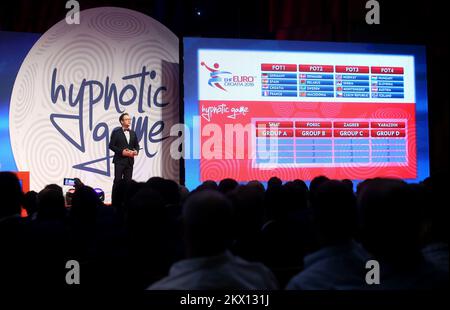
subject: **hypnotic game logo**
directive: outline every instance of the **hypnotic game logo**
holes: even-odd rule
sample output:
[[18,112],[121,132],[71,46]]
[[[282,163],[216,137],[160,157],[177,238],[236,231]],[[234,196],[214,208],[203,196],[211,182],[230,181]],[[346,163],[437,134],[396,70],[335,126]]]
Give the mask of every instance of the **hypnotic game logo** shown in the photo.
[[178,163],[169,156],[170,139],[169,128],[178,121],[179,91],[178,87],[179,71],[178,38],[164,26],[155,20],[141,13],[122,8],[105,7],[80,11],[80,25],[68,25],[64,19],[52,27],[37,41],[24,60],[16,78],[10,104],[10,138],[15,162],[19,171],[30,171],[30,188],[38,190],[50,183],[61,183],[62,177],[78,177],[87,184],[102,188],[109,199],[113,176],[112,161],[113,154],[108,147],[111,131],[120,125],[118,119],[121,112],[128,112],[132,117],[132,129],[136,131],[142,149],[136,160],[133,178],[138,181],[144,181],[153,176],[162,176],[177,180],[179,173]]

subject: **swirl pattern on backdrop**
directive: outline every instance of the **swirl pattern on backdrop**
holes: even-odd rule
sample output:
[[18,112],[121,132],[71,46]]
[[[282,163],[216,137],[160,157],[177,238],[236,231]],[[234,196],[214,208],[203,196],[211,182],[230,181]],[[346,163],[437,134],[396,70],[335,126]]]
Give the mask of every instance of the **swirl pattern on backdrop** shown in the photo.
[[129,11],[108,10],[97,15],[96,18],[89,21],[89,28],[115,40],[125,40],[145,34],[147,27],[146,22],[142,20],[143,14]]
[[28,115],[29,116],[33,109],[33,105],[36,104],[36,99],[33,95],[35,86],[35,82],[37,73],[37,65],[33,64],[24,70],[22,78],[17,85],[16,92],[14,94],[16,99],[15,103],[14,118],[15,122],[14,126],[22,127],[26,121]]

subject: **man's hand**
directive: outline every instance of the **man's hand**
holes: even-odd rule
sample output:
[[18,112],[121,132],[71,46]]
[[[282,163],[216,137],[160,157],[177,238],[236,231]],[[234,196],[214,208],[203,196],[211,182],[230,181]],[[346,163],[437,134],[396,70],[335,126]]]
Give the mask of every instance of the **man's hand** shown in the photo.
[[122,156],[127,157],[132,157],[133,155],[132,156],[132,151],[131,151],[128,149],[124,149],[122,152]]
[[123,156],[126,157],[133,157],[137,155],[139,153],[135,150],[133,151],[128,149],[124,149],[122,153]]

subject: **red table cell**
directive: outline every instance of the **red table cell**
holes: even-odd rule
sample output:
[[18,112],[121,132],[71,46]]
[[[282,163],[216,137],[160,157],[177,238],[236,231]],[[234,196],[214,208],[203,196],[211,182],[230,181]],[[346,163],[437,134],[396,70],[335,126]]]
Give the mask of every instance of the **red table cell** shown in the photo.
[[355,122],[351,121],[345,122],[339,121],[341,122],[334,122],[334,127],[337,128],[369,128],[369,122],[361,122],[357,121]]
[[279,71],[296,72],[297,70],[297,66],[294,64],[261,64],[261,70],[264,71]]
[[390,138],[403,137],[406,135],[405,130],[382,130],[376,129],[378,130],[372,130],[371,132],[371,136],[374,137],[386,137]]
[[261,129],[256,131],[256,136],[259,137],[293,137],[293,130],[291,129],[271,129],[263,130]]
[[331,137],[332,135],[332,131],[329,129],[317,130],[319,129],[296,129],[295,132],[295,136],[298,137],[315,137],[313,138],[322,137]]
[[335,71],[338,73],[369,73],[369,67],[367,66],[336,66]]
[[331,65],[314,65],[306,64],[302,64],[300,65],[299,66],[299,71],[302,72],[333,72],[333,66]]
[[279,128],[293,128],[293,122],[289,122],[279,121],[281,122],[273,121],[258,121],[257,120],[256,125],[257,128],[262,127],[270,128],[274,127]]
[[355,137],[369,137],[369,131],[367,130],[362,130],[348,129],[350,130],[342,129],[337,129],[335,130],[334,131],[334,137],[346,137],[350,138]]
[[332,125],[331,121],[327,122],[319,121],[300,121],[295,123],[296,128],[331,128],[332,126]]
[[386,67],[372,66],[371,69],[371,73],[374,74],[374,73],[379,74],[403,74],[404,72],[404,68],[402,67]]
[[371,122],[371,127],[374,128],[405,128],[405,122],[385,122],[381,121],[383,122]]

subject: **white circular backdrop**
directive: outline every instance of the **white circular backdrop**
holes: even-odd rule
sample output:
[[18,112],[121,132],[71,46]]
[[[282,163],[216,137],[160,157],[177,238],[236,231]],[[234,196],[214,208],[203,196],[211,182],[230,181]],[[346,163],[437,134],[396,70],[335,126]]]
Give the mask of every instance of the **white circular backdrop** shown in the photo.
[[[65,103],[60,93],[55,104],[51,98],[52,72],[57,67],[56,86],[62,85],[69,97],[69,86],[73,84],[73,98],[77,95],[83,80],[97,80],[105,86],[107,76],[117,87],[118,93],[126,85],[133,84],[138,91],[141,79],[122,80],[124,76],[140,73],[144,65],[149,71],[155,71],[155,78],[146,77],[143,95],[144,113],[139,113],[137,99],[130,106],[120,106],[133,117],[148,118],[148,129],[157,121],[162,119],[165,123],[165,129],[161,136],[167,136],[171,125],[178,122],[179,89],[179,51],[178,38],[161,23],[141,13],[123,8],[103,7],[80,11],[80,25],[69,25],[63,19],[42,35],[29,52],[17,75],[13,90],[9,116],[11,145],[18,171],[30,171],[30,189],[38,191],[51,182],[62,185],[63,177],[77,177],[90,186],[103,188],[109,201],[114,171],[112,160],[100,160],[106,156],[106,140],[94,141],[94,129],[97,124],[103,122],[109,126],[109,136],[113,128],[119,126],[118,118],[120,114],[115,110],[113,100],[109,109],[105,110],[103,98],[93,106],[93,128],[89,129],[89,90],[85,89],[83,100],[83,122],[79,122],[79,106],[70,106],[67,97]],[[178,163],[168,155],[170,138],[161,143],[147,143],[148,152],[157,153],[154,157],[147,156],[143,148],[135,161],[133,180],[144,181],[153,176],[161,176],[177,180],[179,176]],[[151,88],[150,97],[161,86],[166,87],[166,91],[160,92],[159,101],[170,102],[163,108],[147,105],[147,91],[150,84]],[[86,166],[98,170],[94,172],[74,167],[78,165],[91,162]],[[51,114],[66,115],[55,118],[59,131],[50,119]],[[139,144],[144,148],[144,139],[148,138],[148,130]],[[99,95],[100,90],[93,86],[93,96]],[[83,128],[82,138],[79,129],[80,124]],[[71,138],[73,142],[63,135],[61,131]],[[84,139],[84,152],[80,149]],[[108,161],[110,166],[108,176]]]

